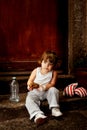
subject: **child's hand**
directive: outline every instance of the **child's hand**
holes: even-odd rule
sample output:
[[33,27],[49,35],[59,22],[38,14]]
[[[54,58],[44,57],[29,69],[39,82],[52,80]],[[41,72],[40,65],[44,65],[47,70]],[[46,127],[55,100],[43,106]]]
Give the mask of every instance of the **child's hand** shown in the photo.
[[40,91],[46,91],[46,86],[44,86],[40,85],[38,89]]
[[33,88],[28,85],[27,88],[29,91],[33,90]]

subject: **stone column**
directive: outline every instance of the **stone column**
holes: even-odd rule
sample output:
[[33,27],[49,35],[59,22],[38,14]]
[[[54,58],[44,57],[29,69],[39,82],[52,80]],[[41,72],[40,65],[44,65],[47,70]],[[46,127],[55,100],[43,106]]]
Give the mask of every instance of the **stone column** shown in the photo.
[[84,49],[85,41],[85,35],[86,37],[85,29],[86,27],[87,29],[87,25],[85,28],[86,23],[86,7],[87,3],[86,5],[87,1],[85,0],[69,0],[68,6],[69,8],[68,7],[69,11],[69,28],[68,37],[69,35],[68,42],[68,74],[72,74],[75,66],[76,60],[77,62],[79,55],[80,57],[81,51],[82,50]]

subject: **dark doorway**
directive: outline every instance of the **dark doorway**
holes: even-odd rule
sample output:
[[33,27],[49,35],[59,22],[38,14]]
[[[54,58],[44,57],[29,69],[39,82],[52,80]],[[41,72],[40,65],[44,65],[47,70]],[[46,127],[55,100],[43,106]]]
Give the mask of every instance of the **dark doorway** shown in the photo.
[[30,71],[39,64],[36,63],[38,59],[44,50],[48,50],[48,49],[56,51],[60,59],[61,63],[59,67],[58,68],[60,71],[61,69],[63,73],[67,73],[67,69],[68,45],[68,0],[23,0],[15,1],[17,0],[12,1],[6,0],[8,1],[0,1],[0,39],[1,43],[0,50],[0,69],[2,72],[21,71]]

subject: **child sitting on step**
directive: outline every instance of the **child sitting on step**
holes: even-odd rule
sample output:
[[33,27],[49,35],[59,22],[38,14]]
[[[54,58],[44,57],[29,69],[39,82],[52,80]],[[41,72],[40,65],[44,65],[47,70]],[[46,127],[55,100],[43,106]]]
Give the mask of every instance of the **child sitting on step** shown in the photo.
[[30,120],[34,118],[34,122],[38,125],[40,125],[46,122],[47,118],[47,116],[43,113],[45,112],[41,111],[40,106],[40,101],[44,101],[42,100],[47,99],[49,105],[49,109],[51,109],[52,115],[53,116],[57,117],[62,115],[62,113],[59,108],[59,91],[55,86],[57,79],[57,72],[54,68],[58,61],[58,58],[55,52],[51,51],[45,51],[42,55],[41,59],[40,60],[41,67],[38,67],[33,70],[28,80],[27,84],[27,88],[29,91],[26,98],[26,103],[25,105],[27,109],[30,116]]

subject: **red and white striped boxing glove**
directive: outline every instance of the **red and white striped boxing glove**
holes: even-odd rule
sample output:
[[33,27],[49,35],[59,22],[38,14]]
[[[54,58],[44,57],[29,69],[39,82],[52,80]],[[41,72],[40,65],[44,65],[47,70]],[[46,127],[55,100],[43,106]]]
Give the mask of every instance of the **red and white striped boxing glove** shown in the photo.
[[76,88],[78,85],[78,83],[72,83],[70,84],[64,88],[63,93],[64,97],[66,94],[66,96],[70,96],[70,97],[74,96],[74,92]]
[[75,89],[75,94],[81,97],[83,97],[87,96],[87,90],[86,89],[82,87],[79,87]]

